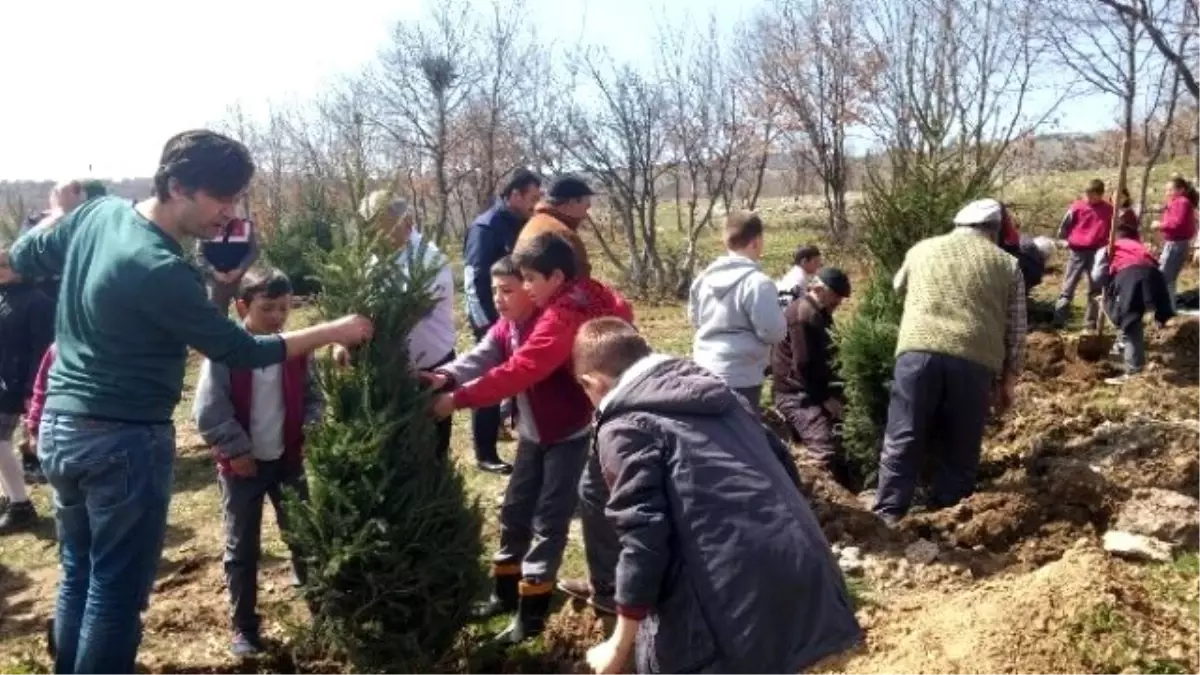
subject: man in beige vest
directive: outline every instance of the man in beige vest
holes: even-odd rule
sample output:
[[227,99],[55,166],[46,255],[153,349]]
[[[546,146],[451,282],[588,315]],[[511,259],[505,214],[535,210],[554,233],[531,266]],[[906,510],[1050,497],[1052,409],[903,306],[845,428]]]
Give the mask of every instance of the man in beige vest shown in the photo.
[[891,525],[908,513],[924,454],[934,448],[939,455],[929,501],[931,509],[954,505],[974,491],[984,428],[992,405],[1000,415],[1011,403],[1017,376],[1021,370],[1026,329],[1025,290],[1017,260],[994,244],[1001,226],[1001,205],[996,200],[986,199],[970,203],[955,216],[953,232],[921,241],[909,250],[894,285],[905,296],[884,445],[880,460],[878,489],[873,511]]

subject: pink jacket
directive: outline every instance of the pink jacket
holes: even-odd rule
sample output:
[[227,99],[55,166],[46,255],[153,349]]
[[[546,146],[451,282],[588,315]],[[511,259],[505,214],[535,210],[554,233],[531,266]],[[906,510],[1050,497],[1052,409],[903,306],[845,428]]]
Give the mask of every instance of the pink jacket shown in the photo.
[[31,436],[37,437],[45,403],[48,386],[48,374],[56,358],[56,343],[51,343],[43,355],[35,381],[32,396],[27,406],[26,427]]

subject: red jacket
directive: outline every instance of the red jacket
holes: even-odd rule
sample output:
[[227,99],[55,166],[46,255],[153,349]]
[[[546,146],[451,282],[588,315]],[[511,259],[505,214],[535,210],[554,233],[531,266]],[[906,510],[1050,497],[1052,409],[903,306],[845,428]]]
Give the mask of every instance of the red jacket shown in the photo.
[[[454,391],[453,400],[456,408],[485,408],[522,393],[526,393],[534,413],[536,427],[543,443],[552,443],[583,427],[592,413],[592,406],[574,379],[571,367],[571,357],[575,336],[580,326],[588,320],[605,316],[614,316],[633,322],[632,308],[621,296],[597,281],[586,278],[572,281],[542,310],[528,335],[504,363]],[[502,322],[492,330],[509,331],[509,322]],[[503,344],[509,344],[508,332],[500,336]]]
[[1189,241],[1197,235],[1196,210],[1189,199],[1182,195],[1176,195],[1169,199],[1161,218],[1161,230],[1163,237],[1166,241]]
[[1109,234],[1113,219],[1113,206],[1106,200],[1093,205],[1082,199],[1073,203],[1070,208],[1071,220],[1071,225],[1067,238],[1068,245],[1072,248],[1096,250],[1107,246]]
[[[283,365],[282,380],[284,407],[284,418],[283,429],[284,451],[281,458],[290,470],[299,470],[303,459],[305,396],[308,374],[308,356],[304,355],[287,360]],[[253,369],[232,369],[230,373],[230,395],[236,420],[249,435],[253,395]],[[228,460],[217,458],[219,472],[230,476],[231,470]]]
[[1110,274],[1113,278],[1121,271],[1130,267],[1138,266],[1157,267],[1158,263],[1138,238],[1119,238],[1114,242],[1112,258],[1109,267]]
[[43,355],[40,364],[34,383],[32,395],[27,408],[26,421],[26,428],[32,437],[37,437],[39,427],[43,413],[48,387],[48,375],[51,368],[56,359],[57,350],[56,343],[51,343]]

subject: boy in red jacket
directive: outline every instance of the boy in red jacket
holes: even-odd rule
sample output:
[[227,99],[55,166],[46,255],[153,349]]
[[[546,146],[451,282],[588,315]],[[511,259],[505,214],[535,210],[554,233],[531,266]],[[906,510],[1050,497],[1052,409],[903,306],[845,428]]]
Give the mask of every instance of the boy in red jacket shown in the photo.
[[1059,328],[1064,327],[1068,319],[1076,288],[1080,281],[1086,278],[1088,289],[1085,319],[1089,326],[1095,323],[1098,307],[1097,300],[1101,288],[1094,283],[1089,273],[1094,263],[1097,252],[1106,247],[1114,214],[1114,206],[1104,198],[1105,186],[1101,180],[1091,180],[1082,198],[1072,204],[1059,226],[1058,239],[1065,239],[1070,252],[1061,292],[1055,306],[1054,325]]
[[1107,250],[1101,250],[1091,275],[1096,286],[1107,287],[1105,312],[1121,332],[1116,348],[1124,354],[1125,372],[1121,377],[1105,380],[1110,384],[1121,384],[1141,371],[1145,363],[1145,343],[1143,315],[1152,310],[1159,325],[1165,324],[1174,314],[1168,289],[1157,262],[1141,241],[1136,220],[1122,220],[1118,226],[1110,260]]
[[[232,606],[233,639],[232,650],[236,656],[250,656],[263,650],[256,610],[258,564],[261,553],[261,524],[264,498],[270,498],[281,532],[288,529],[282,502],[285,488],[294,489],[302,499],[308,495],[303,466],[304,428],[320,419],[324,400],[317,386],[311,355],[303,355],[276,365],[254,370],[231,370],[222,364],[205,359],[197,386],[193,413],[198,430],[216,458],[225,525],[224,568]],[[277,270],[251,270],[242,279],[236,308],[248,332],[261,336],[282,332],[291,309],[292,289],[289,279]],[[303,584],[306,570],[302,559],[292,550],[293,585]]]
[[509,272],[520,271],[525,291],[538,312],[521,324],[518,310],[512,309],[487,337],[495,345],[485,359],[483,342],[467,357],[436,373],[434,385],[459,384],[455,390],[434,399],[434,414],[445,418],[458,409],[487,407],[518,395],[520,444],[501,515],[501,548],[494,559],[494,593],[478,614],[483,617],[517,609],[516,619],[497,640],[514,644],[539,634],[544,625],[578,494],[577,489],[586,460],[593,407],[573,376],[570,363],[576,332],[589,319],[613,315],[632,322],[632,310],[620,296],[591,278],[578,278],[575,251],[561,235],[547,232],[519,245],[512,257],[515,268],[494,270],[494,283],[501,287],[516,282]]

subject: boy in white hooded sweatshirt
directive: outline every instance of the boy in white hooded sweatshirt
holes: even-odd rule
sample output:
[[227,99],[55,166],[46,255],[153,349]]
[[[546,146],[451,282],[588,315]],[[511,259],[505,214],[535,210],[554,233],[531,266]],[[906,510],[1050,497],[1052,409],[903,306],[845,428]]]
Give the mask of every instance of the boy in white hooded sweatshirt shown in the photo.
[[787,336],[787,325],[778,302],[778,291],[772,279],[761,270],[758,262],[764,250],[764,228],[761,218],[753,212],[740,211],[729,214],[725,225],[724,237],[727,253],[713,261],[695,280],[691,287],[688,308],[689,321],[696,330],[693,341],[693,361],[720,377],[758,409],[771,348]]

